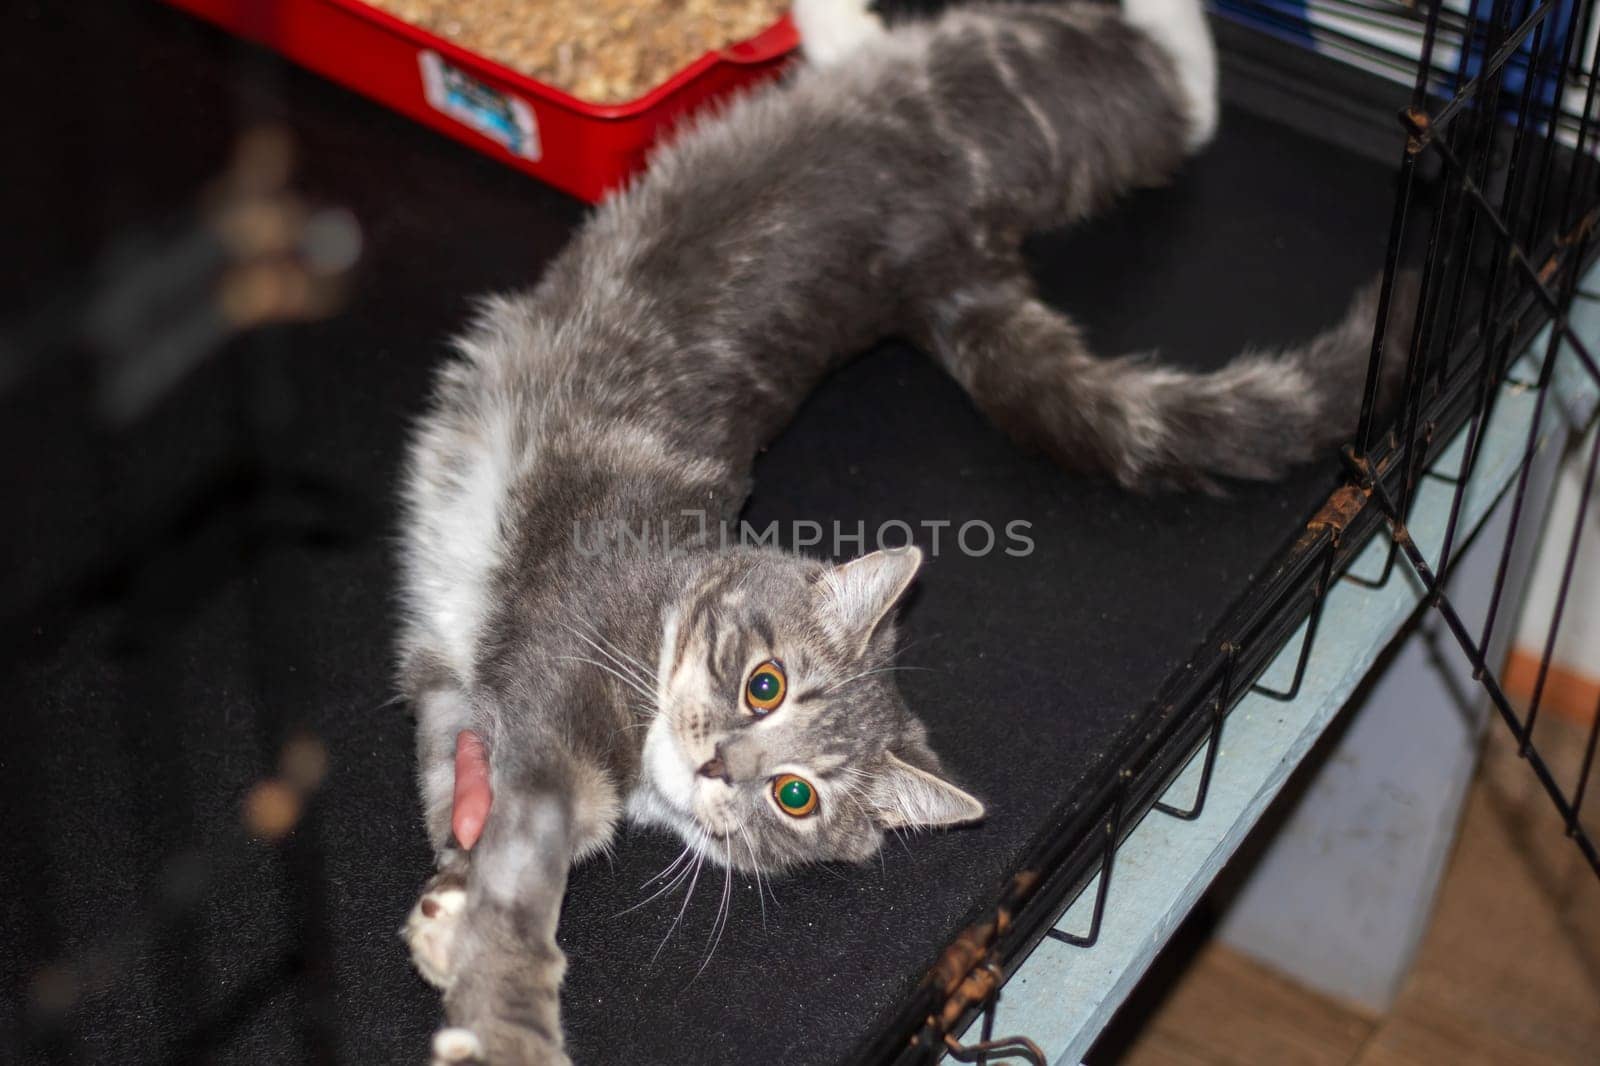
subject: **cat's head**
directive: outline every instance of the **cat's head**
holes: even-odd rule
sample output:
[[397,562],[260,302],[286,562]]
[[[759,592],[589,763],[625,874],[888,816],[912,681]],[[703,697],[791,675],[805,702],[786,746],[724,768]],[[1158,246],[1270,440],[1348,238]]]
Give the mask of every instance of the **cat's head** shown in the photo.
[[909,713],[894,681],[894,608],[920,566],[921,553],[914,549],[872,554],[836,567],[772,551],[740,550],[709,558],[665,615],[656,700],[658,711],[645,740],[641,789],[632,802],[634,815],[672,827],[703,854],[741,868],[771,870],[825,860],[861,861],[875,854],[887,830],[954,825],[982,818],[983,804],[942,777],[922,724]]

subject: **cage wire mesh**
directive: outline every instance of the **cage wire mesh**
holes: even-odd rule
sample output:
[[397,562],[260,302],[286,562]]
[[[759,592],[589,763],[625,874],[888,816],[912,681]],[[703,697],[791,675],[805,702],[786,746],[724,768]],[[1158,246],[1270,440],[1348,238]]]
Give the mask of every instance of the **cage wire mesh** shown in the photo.
[[[1440,614],[1583,857],[1600,877],[1600,856],[1580,814],[1591,774],[1600,713],[1591,724],[1583,759],[1575,778],[1559,780],[1533,738],[1586,523],[1597,452],[1590,449],[1577,521],[1568,538],[1560,588],[1548,626],[1538,673],[1525,709],[1514,707],[1486,650],[1497,627],[1507,624],[1503,593],[1516,539],[1538,535],[1540,515],[1523,513],[1535,457],[1552,417],[1551,384],[1562,362],[1575,366],[1591,385],[1600,385],[1600,375],[1589,345],[1572,327],[1569,315],[1592,256],[1594,223],[1600,208],[1600,172],[1594,154],[1596,78],[1600,57],[1592,38],[1593,5],[1551,0],[1537,4],[1501,2],[1473,8],[1452,33],[1457,57],[1447,96],[1438,65],[1442,8],[1428,12],[1411,102],[1400,116],[1406,131],[1380,307],[1390,301],[1411,241],[1423,242],[1416,320],[1410,336],[1390,336],[1380,309],[1358,437],[1345,454],[1356,483],[1381,510],[1391,540],[1388,570],[1402,557],[1426,590],[1426,603]],[[1444,586],[1457,545],[1462,506],[1490,415],[1522,347],[1527,325],[1548,318],[1551,327],[1532,380],[1515,382],[1538,393],[1510,499],[1511,515],[1485,616],[1475,628],[1464,619]],[[1433,445],[1459,424],[1464,408],[1467,438],[1459,470],[1444,476],[1453,486],[1449,518],[1440,554],[1431,562],[1408,533],[1407,518]],[[1376,405],[1380,360],[1391,345],[1407,352],[1403,404],[1385,432]],[[1442,167],[1443,194],[1421,234],[1408,225],[1421,165],[1430,158]]]
[[[993,1039],[993,1009],[1005,978],[1044,935],[1083,947],[1094,944],[1113,886],[1117,847],[1145,811],[1191,820],[1204,808],[1227,712],[1248,690],[1289,701],[1299,690],[1327,591],[1337,579],[1385,583],[1404,565],[1419,579],[1580,852],[1600,876],[1600,854],[1581,816],[1594,770],[1600,707],[1574,777],[1558,777],[1536,742],[1535,724],[1591,507],[1600,436],[1588,448],[1578,520],[1566,534],[1562,578],[1535,684],[1525,706],[1514,705],[1485,651],[1496,628],[1507,624],[1503,593],[1515,540],[1537,534],[1537,515],[1523,510],[1541,429],[1553,417],[1550,384],[1562,363],[1600,387],[1596,356],[1568,319],[1575,300],[1598,298],[1579,284],[1593,258],[1600,183],[1595,151],[1600,29],[1592,2],[1484,0],[1428,7],[1380,2],[1221,0],[1220,11],[1410,85],[1380,309],[1358,435],[1345,453],[1350,479],[1302,536],[1280,578],[1257,591],[1207,665],[1161,696],[1182,711],[1114,759],[1117,767],[1074,824],[1027,857],[986,918],[958,937],[870,1050],[878,1061],[923,1059],[946,1052],[963,1061],[1010,1055],[1044,1061],[1026,1038]],[[115,450],[118,423],[135,417],[226,338],[258,324],[331,314],[360,243],[349,217],[300,204],[290,193],[281,130],[247,136],[233,170],[194,215],[115,254],[93,293],[77,294],[6,336],[0,388],[34,369],[34,356],[50,352],[69,318],[89,323],[73,343],[94,365],[100,400],[99,448]],[[299,949],[235,996],[240,1011],[287,983],[298,986],[305,1048],[318,1062],[332,1059],[334,1045],[321,922],[319,858],[313,837],[289,831],[307,815],[325,768],[326,751],[281,707],[266,706],[256,727],[280,755],[244,801],[239,837],[280,841],[286,874],[295,887]],[[68,1050],[73,1003],[107,985],[133,956],[175,935],[205,890],[217,857],[196,852],[173,856],[155,893],[115,936],[58,959],[31,977],[24,1041],[50,1057]],[[1465,619],[1444,587],[1459,540],[1462,504],[1496,400],[1508,382],[1537,392],[1536,411],[1508,503],[1513,511],[1486,617]],[[232,369],[239,430],[228,506],[208,516],[241,556],[284,536],[337,540],[338,505],[263,461],[253,411],[273,385],[242,361]],[[62,593],[68,609],[115,596],[126,609],[130,633],[148,629],[139,573],[177,551],[193,530],[176,526],[109,554],[102,580]],[[1428,560],[1407,532],[1407,516],[1423,476],[1453,484],[1448,527],[1437,559]],[[1255,679],[1302,622],[1307,622],[1289,686],[1263,689]],[[1405,374],[1399,411],[1379,409],[1378,368],[1386,350],[1404,349]],[[1345,572],[1356,551],[1380,525],[1390,534],[1388,558],[1377,576]],[[1161,798],[1166,786],[1195,751],[1204,751],[1198,791],[1186,805]],[[1051,928],[1072,897],[1097,878],[1090,925],[1075,933]],[[1418,309],[1410,335],[1390,336],[1381,326],[1391,301],[1414,298]],[[169,678],[157,653],[137,670],[141,699],[160,701]],[[1445,439],[1464,425],[1467,436],[1459,470],[1427,472]],[[227,1016],[197,1019],[182,1048],[199,1053]],[[191,569],[186,596],[200,598],[228,575]],[[1551,333],[1538,359],[1518,361],[1534,330],[1548,322]],[[271,586],[259,590],[258,624],[293,626],[273,613]],[[101,491],[108,530],[129,524],[109,491]],[[982,1043],[965,1047],[953,1037],[981,1013]]]
[[[1298,695],[1328,590],[1336,579],[1383,587],[1404,564],[1423,587],[1425,610],[1437,611],[1584,860],[1600,878],[1600,857],[1582,817],[1600,735],[1600,706],[1594,709],[1577,770],[1559,777],[1536,741],[1535,728],[1590,511],[1600,435],[1587,437],[1579,507],[1571,530],[1561,530],[1564,563],[1531,694],[1520,708],[1510,697],[1487,650],[1497,627],[1507,625],[1506,585],[1517,540],[1540,535],[1542,515],[1526,508],[1530,478],[1546,432],[1562,417],[1576,430],[1593,419],[1593,400],[1558,413],[1550,385],[1565,365],[1593,390],[1600,385],[1595,354],[1569,321],[1574,301],[1600,298],[1579,285],[1595,258],[1593,233],[1600,206],[1595,97],[1600,86],[1600,33],[1592,2],[1499,0],[1426,6],[1379,2],[1218,0],[1218,13],[1410,85],[1410,101],[1398,114],[1403,137],[1380,300],[1357,437],[1343,451],[1350,482],[1332,496],[1291,553],[1290,577],[1258,593],[1236,616],[1255,618],[1221,640],[1197,683],[1161,696],[1181,706],[1160,738],[1122,756],[1117,780],[1092,801],[1072,846],[1044,847],[1030,857],[988,918],[963,932],[924,983],[903,1061],[944,1049],[963,1061],[1014,1058],[1043,1063],[1044,1052],[1024,1037],[993,1038],[993,1020],[1004,980],[1043,936],[1084,948],[1096,943],[1113,884],[1117,848],[1147,810],[1191,821],[1204,809],[1228,710],[1248,691],[1285,701]],[[1485,617],[1468,623],[1445,587],[1462,536],[1463,505],[1495,405],[1506,385],[1536,393],[1534,412],[1509,491],[1511,512]],[[1452,487],[1444,544],[1432,561],[1412,538],[1406,522],[1423,476]],[[1288,688],[1269,690],[1254,680],[1294,630],[1285,621],[1306,622]],[[1203,752],[1197,793],[1186,806],[1159,798],[1177,772],[1196,752]],[[1381,529],[1389,537],[1385,563],[1375,576],[1348,572],[1357,550]],[[1080,891],[1095,891],[1087,928],[1073,933],[1053,926]],[[1381,366],[1394,357],[1405,361],[1399,401],[1380,405]],[[1465,446],[1454,472],[1429,468],[1464,426]],[[1390,333],[1395,301],[1413,301],[1410,332]],[[963,1046],[955,1037],[980,1018],[979,1043]],[[1543,325],[1549,338],[1522,358]]]

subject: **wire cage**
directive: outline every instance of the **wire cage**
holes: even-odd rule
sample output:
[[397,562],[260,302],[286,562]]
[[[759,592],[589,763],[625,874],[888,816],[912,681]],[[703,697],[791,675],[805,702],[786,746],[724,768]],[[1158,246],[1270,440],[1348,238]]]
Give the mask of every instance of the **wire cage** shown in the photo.
[[[1358,434],[1343,452],[1344,479],[1269,573],[1253,583],[1189,669],[1168,680],[1155,699],[1154,725],[1105,758],[1098,786],[1016,864],[1008,880],[859,1050],[863,1062],[1044,1058],[1026,1037],[993,1038],[993,1010],[1005,981],[1045,936],[1088,948],[1117,899],[1117,848],[1145,815],[1192,820],[1203,810],[1231,709],[1248,691],[1289,702],[1300,692],[1328,591],[1340,580],[1383,584],[1412,574],[1450,631],[1575,846],[1600,877],[1600,852],[1581,816],[1592,783],[1600,713],[1597,709],[1577,776],[1561,778],[1542,753],[1534,731],[1587,520],[1600,440],[1587,453],[1579,518],[1567,536],[1562,581],[1530,698],[1514,703],[1486,649],[1508,618],[1500,597],[1516,542],[1536,535],[1540,516],[1523,508],[1542,428],[1560,416],[1585,424],[1593,411],[1557,411],[1550,384],[1565,373],[1600,388],[1599,354],[1570,324],[1575,302],[1597,298],[1585,286],[1600,208],[1598,23],[1593,2],[1485,0],[1427,7],[1370,0],[1317,0],[1305,7],[1262,0],[1218,0],[1219,17],[1304,44],[1398,83],[1392,159],[1397,174],[1378,315]],[[294,947],[160,1050],[158,1059],[202,1058],[221,1032],[270,999],[291,994],[304,1047],[316,1062],[342,1057],[332,1011],[328,884],[316,827],[328,747],[299,722],[295,701],[307,696],[275,664],[312,653],[303,620],[291,614],[292,591],[319,579],[272,562],[275,546],[291,543],[336,560],[385,490],[330,484],[273,460],[282,337],[267,332],[242,345],[236,339],[261,325],[331,316],[347,293],[363,236],[347,212],[300,202],[290,190],[288,146],[270,125],[243,139],[224,179],[157,232],[141,231],[105,256],[93,288],[50,298],[1,339],[0,393],[25,376],[65,374],[98,399],[74,454],[93,475],[74,490],[91,519],[85,563],[67,572],[30,575],[9,598],[3,622],[19,644],[63,618],[118,607],[112,639],[133,666],[124,731],[106,739],[112,761],[137,762],[150,739],[135,708],[178,703],[179,669],[159,635],[178,616],[204,626],[212,600],[234,594],[240,561],[269,560],[245,611],[249,631],[222,635],[217,646],[248,649],[250,674],[267,679],[241,755],[267,768],[245,797],[237,835],[226,845],[151,860],[153,890],[96,935],[36,921],[25,955],[55,961],[13,979],[23,1011],[6,1037],[44,1062],[71,1059],[74,1003],[130,981],[193,982],[175,935],[195,925],[218,872],[233,868],[222,850],[274,846],[290,899]],[[1447,591],[1465,497],[1486,427],[1507,387],[1535,393],[1535,413],[1508,502],[1513,514],[1486,617],[1464,618]],[[118,431],[187,374],[214,374],[215,418],[229,443],[187,497],[152,509],[144,497],[160,486],[124,484]],[[1408,533],[1408,517],[1425,478],[1451,486],[1448,530],[1438,553],[1425,553]],[[1262,672],[1298,632],[1297,666],[1285,687],[1264,686]],[[1088,928],[1069,934],[1054,925],[1091,882],[1097,886]],[[1405,361],[1399,403],[1379,404],[1379,369],[1387,354]],[[1181,769],[1203,751],[1198,791],[1187,804],[1163,798]],[[1349,565],[1374,537],[1387,541],[1386,561],[1377,574],[1351,574]],[[1414,326],[1402,336],[1383,330],[1391,303],[1415,301]],[[17,868],[43,864],[49,844],[21,832]],[[221,802],[202,776],[176,786],[193,805]],[[1434,465],[1458,432],[1466,436],[1457,469],[1441,473]],[[156,824],[182,815],[142,808],[138,817]],[[983,1035],[975,1045],[957,1039],[977,1019]],[[38,725],[22,745],[49,742]]]
[[[1409,102],[1401,111],[1396,191],[1359,430],[1343,453],[1349,481],[1312,520],[1275,583],[1235,614],[1240,625],[1217,642],[1210,671],[1167,697],[1180,708],[1167,731],[1127,757],[1079,831],[1033,857],[987,920],[953,945],[902,1022],[914,1035],[897,1060],[908,1063],[939,1043],[962,1061],[1013,1056],[1043,1063],[1043,1053],[1023,1037],[992,1039],[993,1010],[1005,977],[1042,936],[1089,948],[1098,937],[1121,841],[1146,811],[1192,821],[1204,807],[1229,709],[1248,691],[1290,701],[1299,691],[1327,593],[1335,580],[1385,586],[1403,565],[1421,583],[1426,609],[1438,613],[1579,853],[1600,878],[1600,852],[1581,815],[1594,771],[1600,708],[1592,716],[1577,773],[1559,778],[1535,741],[1535,728],[1587,524],[1600,440],[1586,448],[1577,517],[1565,539],[1560,583],[1529,698],[1514,703],[1488,650],[1496,628],[1509,624],[1501,605],[1517,538],[1537,537],[1542,516],[1522,512],[1536,456],[1553,419],[1586,426],[1594,413],[1592,398],[1563,413],[1548,399],[1557,374],[1576,374],[1592,391],[1600,382],[1592,341],[1575,333],[1569,315],[1576,301],[1595,299],[1582,282],[1595,259],[1594,226],[1600,214],[1600,163],[1596,159],[1596,101],[1600,64],[1592,3],[1473,2],[1463,7],[1317,0],[1306,8],[1263,0],[1220,0],[1219,12],[1412,85]],[[1496,403],[1506,386],[1536,393],[1535,407],[1510,493],[1510,516],[1485,617],[1466,619],[1447,591],[1464,501]],[[1409,534],[1408,517],[1424,476],[1452,487],[1443,545],[1431,558]],[[1286,637],[1305,621],[1293,679],[1284,691],[1254,683]],[[1181,766],[1199,749],[1204,751],[1197,794],[1186,808],[1158,800]],[[1079,935],[1052,927],[1065,906],[1096,875],[1092,920]],[[1387,355],[1406,360],[1402,398],[1394,410],[1379,408],[1380,368]],[[1387,539],[1386,562],[1376,576],[1347,572],[1354,555],[1376,535]],[[1393,301],[1415,301],[1412,330],[1398,335],[1385,328]],[[1466,437],[1457,470],[1429,469],[1463,426]],[[955,1038],[981,1012],[983,1043],[964,1048]],[[1535,358],[1518,360],[1544,325],[1549,327]]]

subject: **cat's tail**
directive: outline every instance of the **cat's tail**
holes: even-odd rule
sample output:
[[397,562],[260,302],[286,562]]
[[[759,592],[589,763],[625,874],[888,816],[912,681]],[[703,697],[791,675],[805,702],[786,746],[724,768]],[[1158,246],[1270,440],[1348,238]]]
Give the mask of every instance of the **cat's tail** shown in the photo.
[[[1274,352],[1246,352],[1216,371],[1198,372],[1165,365],[1146,355],[1104,359],[1091,355],[1071,320],[1034,298],[1021,280],[944,302],[924,340],[985,413],[1023,443],[1040,448],[1071,469],[1106,473],[1128,488],[1213,488],[1217,477],[1262,480],[1279,478],[1296,464],[1327,455],[1353,435],[1359,414],[1377,315],[1379,285],[1364,286],[1339,323],[1304,344]],[[1415,281],[1403,277],[1395,288],[1386,348],[1391,354],[1406,347]],[[1381,401],[1393,392],[1403,359],[1386,360]]]

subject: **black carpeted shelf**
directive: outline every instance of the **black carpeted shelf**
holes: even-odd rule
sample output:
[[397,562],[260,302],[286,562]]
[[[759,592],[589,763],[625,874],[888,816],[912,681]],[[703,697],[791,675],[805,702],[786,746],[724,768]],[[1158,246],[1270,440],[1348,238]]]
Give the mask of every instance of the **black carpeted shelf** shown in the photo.
[[[393,483],[403,432],[470,294],[529,283],[582,216],[579,205],[411,123],[160,6],[97,14],[35,2],[12,18],[10,144],[29,148],[11,161],[0,320],[9,321],[90,280],[109,239],[179,212],[223,164],[235,129],[264,114],[284,117],[299,143],[301,186],[313,199],[352,207],[369,242],[354,297],[340,318],[235,340],[130,429],[93,428],[87,365],[67,350],[0,399],[0,435],[10,515],[1,526],[6,743],[0,768],[11,825],[0,859],[0,917],[13,961],[0,976],[13,1017],[0,1037],[30,1040],[30,1060],[306,1062],[328,1037],[339,1062],[421,1061],[439,1001],[411,970],[396,931],[429,868],[414,795],[411,719],[390,697]],[[749,521],[1031,523],[1032,556],[971,558],[947,549],[929,564],[907,613],[903,687],[951,768],[992,810],[982,827],[891,842],[875,866],[818,869],[777,882],[763,912],[753,882],[734,877],[732,921],[706,962],[722,878],[708,870],[677,932],[659,949],[682,893],[619,916],[680,849],[670,838],[636,832],[574,874],[562,925],[570,965],[565,1014],[578,1063],[846,1063],[883,1034],[944,945],[987,908],[1026,854],[1065,828],[1163,711],[1153,700],[1205,654],[1207,640],[1274,567],[1339,481],[1333,460],[1276,485],[1229,485],[1228,496],[1133,496],[1017,452],[927,360],[890,343],[828,381],[759,464]],[[1323,328],[1381,265],[1392,191],[1391,169],[1287,126],[1233,111],[1215,145],[1167,189],[1136,195],[1089,227],[1035,238],[1029,250],[1044,294],[1079,317],[1103,353],[1153,349],[1191,366],[1216,366],[1243,347],[1291,342]],[[306,822],[279,848],[245,839],[238,806],[295,725],[326,743],[332,768]],[[39,968],[63,957],[94,978],[63,1026],[39,1029],[27,1014]]]

